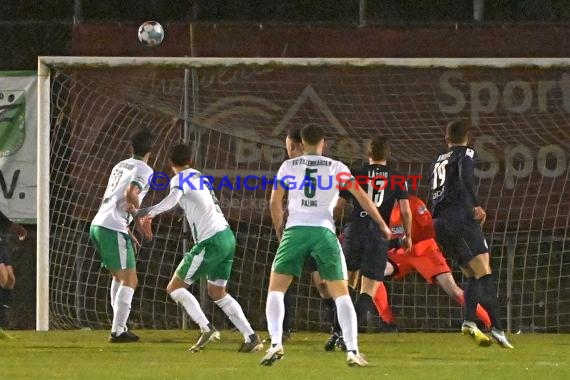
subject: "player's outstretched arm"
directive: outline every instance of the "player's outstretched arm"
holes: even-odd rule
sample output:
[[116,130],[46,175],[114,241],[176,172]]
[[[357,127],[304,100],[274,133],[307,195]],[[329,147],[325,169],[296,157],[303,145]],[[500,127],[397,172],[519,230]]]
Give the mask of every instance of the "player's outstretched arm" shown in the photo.
[[282,230],[282,226],[284,213],[283,208],[283,201],[285,193],[285,189],[281,186],[278,186],[272,190],[270,201],[270,211],[272,220],[276,233],[277,237],[279,241],[281,240]]
[[155,205],[147,208],[141,209],[136,212],[136,217],[141,218],[147,216],[153,218],[160,214],[168,211],[175,207],[178,203],[184,192],[178,188],[172,188],[170,192],[162,201]]
[[399,203],[400,212],[402,223],[404,229],[405,235],[404,244],[405,252],[408,253],[412,246],[412,214],[410,206],[410,203],[408,199],[400,199],[398,203]]
[[151,225],[152,218],[175,207],[183,194],[183,191],[178,188],[172,188],[170,192],[162,201],[155,205],[144,209],[137,210],[135,216],[135,221],[137,229],[141,232],[146,240],[152,240],[153,237]]
[[349,189],[348,189],[361,206],[368,214],[378,225],[381,232],[385,235],[386,239],[389,239],[391,235],[391,231],[379,213],[376,207],[372,201],[360,186],[355,182],[353,182]]

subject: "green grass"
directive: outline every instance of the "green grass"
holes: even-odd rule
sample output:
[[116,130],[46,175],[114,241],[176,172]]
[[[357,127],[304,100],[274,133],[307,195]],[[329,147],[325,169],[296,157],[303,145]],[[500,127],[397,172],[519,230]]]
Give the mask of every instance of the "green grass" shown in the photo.
[[325,353],[321,346],[328,336],[324,334],[299,332],[285,345],[285,357],[270,368],[258,365],[263,353],[245,354],[235,352],[242,339],[238,333],[222,331],[222,342],[210,343],[203,352],[193,354],[187,351],[198,335],[197,331],[158,331],[154,330],[136,331],[141,337],[141,342],[128,344],[107,344],[108,331],[39,331],[9,331],[10,339],[0,339],[0,379],[7,379],[236,379],[240,380],[259,379],[481,379],[570,379],[570,364],[568,360],[570,349],[570,335],[514,335],[511,340],[515,350],[505,350],[496,345],[485,348],[476,346],[470,339],[458,333],[439,334],[431,333],[370,334],[361,336],[360,348],[371,364],[366,368],[350,368],[345,363],[345,356],[342,352]]

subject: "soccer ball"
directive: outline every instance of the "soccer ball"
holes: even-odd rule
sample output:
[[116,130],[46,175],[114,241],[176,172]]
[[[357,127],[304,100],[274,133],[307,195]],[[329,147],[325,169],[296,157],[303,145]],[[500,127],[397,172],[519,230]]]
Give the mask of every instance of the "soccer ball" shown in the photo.
[[158,22],[154,21],[147,21],[142,24],[139,28],[138,33],[138,37],[140,42],[148,46],[155,46],[161,44],[164,38],[164,30]]

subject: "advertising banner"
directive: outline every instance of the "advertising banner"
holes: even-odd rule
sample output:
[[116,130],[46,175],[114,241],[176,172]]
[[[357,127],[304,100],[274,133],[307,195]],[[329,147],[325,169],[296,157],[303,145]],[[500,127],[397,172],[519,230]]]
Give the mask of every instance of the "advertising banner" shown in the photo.
[[20,223],[36,223],[36,177],[37,157],[36,153],[37,139],[37,84],[35,72],[0,72],[0,210],[11,219]]

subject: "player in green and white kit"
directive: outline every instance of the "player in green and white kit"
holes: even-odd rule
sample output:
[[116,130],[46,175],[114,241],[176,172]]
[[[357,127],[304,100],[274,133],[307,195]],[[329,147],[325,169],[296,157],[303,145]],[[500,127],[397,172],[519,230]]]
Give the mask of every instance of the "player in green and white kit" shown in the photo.
[[[153,137],[148,130],[144,129],[131,136],[131,145],[133,157],[119,162],[112,170],[104,196],[103,201],[91,224],[90,235],[103,264],[111,273],[113,277],[110,292],[110,298],[113,311],[113,319],[110,342],[134,342],[140,338],[128,330],[126,324],[130,313],[132,298],[138,282],[136,271],[135,258],[132,236],[129,230],[129,225],[132,221],[131,211],[140,207],[141,202],[149,190],[148,181],[153,172],[152,168],[147,164],[153,144]],[[137,227],[147,239],[151,237],[142,225],[137,223]]]
[[226,285],[231,273],[236,244],[235,238],[221,210],[208,180],[199,172],[191,167],[191,149],[186,145],[182,144],[174,147],[170,155],[170,163],[175,175],[170,181],[170,194],[157,205],[138,211],[137,215],[142,217],[147,215],[151,218],[173,208],[178,204],[183,209],[191,230],[195,244],[191,250],[186,253],[167,287],[167,292],[174,301],[181,304],[192,320],[199,325],[202,333],[195,345],[189,349],[193,352],[199,351],[210,341],[220,339],[220,334],[208,320],[194,295],[187,290],[188,286],[203,277],[208,278],[208,294],[215,304],[219,306],[245,338],[238,352],[254,352],[263,349],[263,344],[248,322],[239,303],[226,292]]
[[377,224],[386,237],[390,237],[390,231],[367,194],[357,185],[348,168],[341,162],[322,156],[324,141],[323,133],[320,127],[310,124],[302,129],[301,134],[304,150],[304,155],[285,161],[279,170],[276,179],[280,183],[273,189],[270,202],[272,221],[279,238],[283,220],[283,198],[288,188],[288,213],[287,224],[272,266],[266,309],[266,315],[272,346],[262,360],[261,365],[270,365],[283,356],[282,335],[282,326],[284,314],[283,297],[293,278],[300,275],[308,254],[316,261],[318,272],[327,283],[328,291],[335,301],[340,325],[342,329],[347,348],[347,363],[352,366],[364,366],[368,364],[358,351],[357,336],[357,322],[355,310],[348,292],[346,266],[341,248],[335,233],[333,210],[337,202],[340,188],[348,189]]

